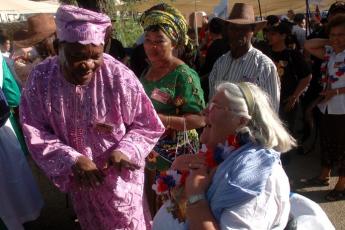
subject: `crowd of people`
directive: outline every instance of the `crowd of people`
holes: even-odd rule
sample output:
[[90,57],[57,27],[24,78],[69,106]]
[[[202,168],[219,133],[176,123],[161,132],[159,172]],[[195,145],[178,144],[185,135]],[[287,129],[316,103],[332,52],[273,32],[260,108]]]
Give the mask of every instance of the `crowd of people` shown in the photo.
[[[1,107],[0,148],[0,229],[17,230],[26,229],[26,223],[37,219],[43,206],[43,199],[27,161],[32,159],[55,186],[70,197],[81,228],[93,230],[122,229],[206,229],[290,229],[297,217],[292,214],[293,204],[290,197],[290,182],[283,167],[293,159],[293,153],[305,154],[303,144],[313,130],[319,130],[321,151],[321,172],[306,182],[310,186],[328,186],[332,170],[337,169],[339,178],[335,186],[324,198],[329,201],[345,200],[345,133],[340,127],[345,124],[345,2],[339,1],[330,6],[327,21],[315,21],[311,33],[306,31],[305,15],[288,11],[288,18],[271,15],[264,20],[256,20],[252,5],[241,3],[235,3],[227,19],[213,18],[205,22],[199,32],[199,42],[189,36],[193,34],[180,10],[164,3],[153,6],[141,15],[139,22],[144,32],[129,58],[120,42],[112,37],[112,20],[95,4],[61,5],[54,16],[47,14],[37,14],[27,19],[27,30],[15,31],[11,38],[4,31],[0,32],[0,102]],[[325,221],[325,227],[320,223],[321,230],[333,225]]]

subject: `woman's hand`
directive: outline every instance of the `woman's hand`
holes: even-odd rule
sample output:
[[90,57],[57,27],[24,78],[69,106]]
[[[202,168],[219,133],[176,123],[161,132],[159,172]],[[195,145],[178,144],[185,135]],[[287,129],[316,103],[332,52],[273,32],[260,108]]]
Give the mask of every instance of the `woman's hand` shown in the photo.
[[186,171],[193,169],[197,169],[201,167],[206,166],[206,159],[205,154],[188,154],[186,155],[182,155],[177,157],[172,164],[171,167],[173,170]]
[[72,166],[72,171],[77,182],[79,184],[83,186],[90,187],[95,187],[99,185],[103,182],[105,176],[103,172],[99,170],[94,162],[85,156],[81,156],[77,158],[76,164]]
[[205,125],[205,119],[203,115],[197,114],[186,114],[178,116],[177,115],[171,116],[173,115],[166,115],[159,113],[158,115],[163,124],[164,124],[165,128],[170,129],[181,131],[189,130],[204,127]]
[[[212,213],[210,209],[210,205],[209,205],[207,200],[201,200],[197,202],[187,206],[186,216],[188,221],[190,225],[190,230],[216,230],[220,229],[219,224]],[[191,198],[191,196],[196,195],[205,194],[208,188],[212,181],[213,176],[216,171],[216,167],[210,172],[206,166],[204,166],[194,170],[191,170],[189,175],[186,179],[185,186],[185,192],[187,199]]]
[[167,125],[167,120],[168,120],[166,115],[159,113],[158,114],[158,115],[161,121],[166,128],[168,124]]
[[298,97],[293,95],[289,96],[284,102],[285,103],[284,110],[286,112],[290,112],[295,106],[298,101]]
[[193,195],[201,194],[205,194],[208,188],[212,181],[213,176],[216,170],[216,168],[215,168],[210,171],[208,167],[207,166],[203,166],[197,169],[191,170],[190,171],[190,175],[186,178],[185,189],[186,196],[189,197]]
[[123,169],[128,169],[132,171],[139,169],[141,167],[130,161],[130,160],[127,156],[120,151],[114,151],[110,154],[109,161],[109,165],[115,166],[120,172]]
[[328,90],[324,90],[319,94],[324,97],[322,101],[319,103],[322,103],[320,104],[325,103],[330,100],[333,96],[337,94],[337,91],[334,89],[326,89]]
[[305,112],[305,119],[306,121],[309,125],[311,129],[314,127],[314,120],[313,111],[316,106],[324,99],[322,98],[324,97],[320,96],[317,98],[308,105]]

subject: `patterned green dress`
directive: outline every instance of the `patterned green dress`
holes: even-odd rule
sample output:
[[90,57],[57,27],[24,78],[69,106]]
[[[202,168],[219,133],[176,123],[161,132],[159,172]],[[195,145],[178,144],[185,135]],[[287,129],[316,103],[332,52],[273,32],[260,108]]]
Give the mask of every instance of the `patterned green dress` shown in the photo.
[[[169,73],[158,81],[150,81],[141,76],[141,81],[157,112],[167,115],[199,114],[204,109],[205,105],[203,94],[200,84],[200,80],[198,74],[186,64],[180,64],[176,69]],[[154,149],[153,153],[149,156],[147,166],[151,169],[156,169],[160,171],[168,169],[171,163],[177,155],[193,151],[198,151],[199,144],[198,135],[196,130],[189,130],[186,132],[180,132],[168,129]],[[186,134],[191,145],[186,145]],[[177,145],[179,147],[176,152]],[[156,155],[151,155],[156,153]]]
[[21,93],[17,84],[4,59],[3,59],[1,65],[2,63],[3,75],[3,81],[2,88],[5,95],[8,103],[9,105],[12,109],[10,119],[9,117],[12,126],[14,130],[23,151],[27,156],[28,152],[22,132],[19,124],[19,120],[14,116],[14,113],[13,108],[15,108],[19,106],[20,102]]

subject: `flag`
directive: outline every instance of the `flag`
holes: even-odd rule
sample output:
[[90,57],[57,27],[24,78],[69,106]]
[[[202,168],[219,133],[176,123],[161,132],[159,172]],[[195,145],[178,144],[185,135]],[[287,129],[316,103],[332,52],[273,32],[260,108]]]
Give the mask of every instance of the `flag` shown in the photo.
[[321,20],[321,16],[320,11],[318,5],[316,5],[315,12],[315,18],[318,18],[316,19]]
[[228,0],[220,0],[220,3],[215,7],[213,12],[215,16],[221,18],[226,19],[228,16]]
[[318,5],[323,4],[324,0],[308,0],[309,5],[310,4],[313,4]]

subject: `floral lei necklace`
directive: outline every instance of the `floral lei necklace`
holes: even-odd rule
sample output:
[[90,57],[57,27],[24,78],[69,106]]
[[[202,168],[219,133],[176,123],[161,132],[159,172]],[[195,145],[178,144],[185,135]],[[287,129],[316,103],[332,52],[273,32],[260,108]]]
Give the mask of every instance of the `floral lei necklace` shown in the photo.
[[[164,196],[172,201],[172,206],[168,207],[168,211],[171,212],[175,219],[177,219],[181,222],[185,222],[186,200],[184,196],[184,187],[186,179],[189,174],[189,171],[185,171],[167,170],[158,174],[155,179],[155,183],[151,186],[158,196]],[[206,150],[206,152],[200,151],[200,153],[204,153],[206,156],[206,165],[211,169],[217,167],[224,159],[222,154],[223,154],[225,146],[229,146],[233,150],[238,148],[244,143],[238,136],[230,135],[227,139],[225,145],[220,145],[215,148],[214,151],[210,150]]]

